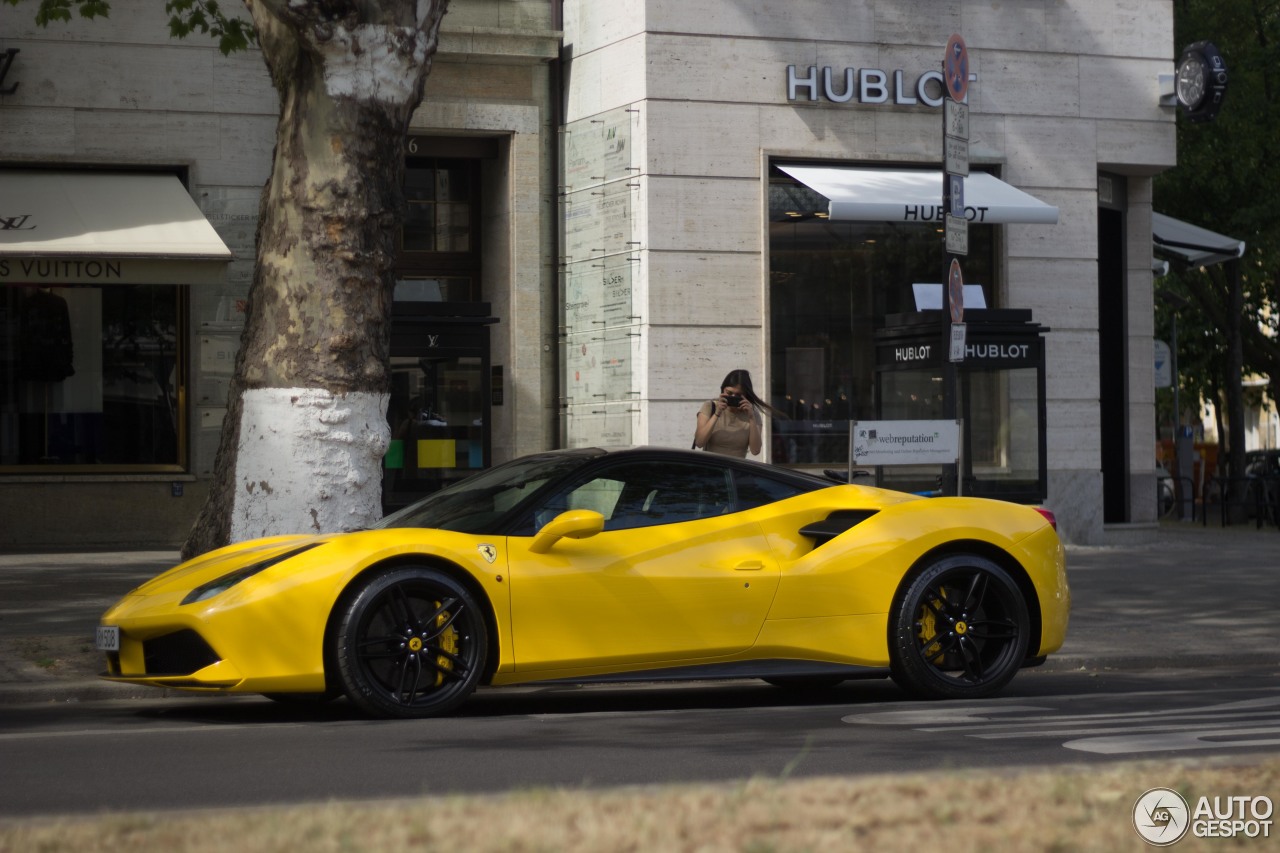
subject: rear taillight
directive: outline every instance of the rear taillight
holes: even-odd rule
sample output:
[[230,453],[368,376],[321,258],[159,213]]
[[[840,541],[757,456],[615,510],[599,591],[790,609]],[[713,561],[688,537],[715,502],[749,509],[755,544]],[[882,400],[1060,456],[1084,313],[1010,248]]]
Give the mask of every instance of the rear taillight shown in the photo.
[[1055,514],[1050,510],[1040,507],[1035,508],[1049,523],[1056,532],[1057,529]]

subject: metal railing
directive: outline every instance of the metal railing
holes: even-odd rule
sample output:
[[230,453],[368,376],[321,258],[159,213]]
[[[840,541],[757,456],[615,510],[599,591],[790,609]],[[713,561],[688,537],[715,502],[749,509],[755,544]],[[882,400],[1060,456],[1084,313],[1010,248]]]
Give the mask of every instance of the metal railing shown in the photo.
[[1280,477],[1245,476],[1241,477],[1211,477],[1204,485],[1202,496],[1202,523],[1206,525],[1210,503],[1219,504],[1220,524],[1224,527],[1230,524],[1233,495],[1238,494],[1243,496],[1234,504],[1245,507],[1246,512],[1252,509],[1252,517],[1259,530],[1267,523],[1273,523],[1280,527]]
[[[1191,477],[1178,477],[1172,476],[1162,477],[1157,480],[1157,518],[1181,518],[1180,511],[1183,506],[1189,508],[1190,514],[1186,520],[1194,522],[1196,514],[1196,504],[1194,483]],[[1163,504],[1164,497],[1161,493],[1161,485],[1165,482],[1172,484],[1172,502],[1167,510]]]

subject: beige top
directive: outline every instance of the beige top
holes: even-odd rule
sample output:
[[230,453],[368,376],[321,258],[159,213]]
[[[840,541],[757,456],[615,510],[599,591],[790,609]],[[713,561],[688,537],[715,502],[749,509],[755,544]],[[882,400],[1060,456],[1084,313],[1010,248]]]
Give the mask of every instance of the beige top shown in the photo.
[[[715,419],[703,449],[709,452],[745,458],[749,448],[749,433],[752,416],[735,410],[727,410]],[[700,414],[709,418],[714,410],[713,403],[709,401],[702,404]]]

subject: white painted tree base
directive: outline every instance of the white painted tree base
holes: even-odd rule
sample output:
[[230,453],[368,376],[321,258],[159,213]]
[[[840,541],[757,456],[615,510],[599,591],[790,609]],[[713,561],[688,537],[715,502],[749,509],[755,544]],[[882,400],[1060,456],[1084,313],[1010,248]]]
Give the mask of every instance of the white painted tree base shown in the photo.
[[334,394],[325,390],[268,388],[244,391],[229,539],[233,542],[278,534],[345,531],[364,527],[381,518],[382,460],[391,437],[386,418],[388,394],[361,392]]

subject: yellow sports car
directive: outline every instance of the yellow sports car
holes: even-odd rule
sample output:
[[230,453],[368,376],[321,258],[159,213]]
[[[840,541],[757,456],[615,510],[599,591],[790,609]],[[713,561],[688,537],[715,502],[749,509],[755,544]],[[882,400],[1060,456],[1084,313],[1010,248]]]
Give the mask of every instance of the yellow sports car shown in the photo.
[[342,534],[283,536],[232,545],[177,566],[131,592],[104,615],[97,633],[111,680],[219,693],[259,693],[283,700],[321,700],[343,695],[367,713],[388,717],[425,717],[451,712],[479,686],[531,682],[756,677],[781,686],[823,686],[866,675],[890,675],[907,693],[928,698],[976,698],[1001,690],[1021,667],[1039,662],[1062,645],[1070,607],[1063,549],[1047,511],[979,498],[928,498],[831,480],[744,460],[686,450],[567,450],[528,456],[475,475],[384,519],[375,529]]

